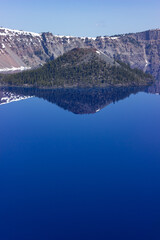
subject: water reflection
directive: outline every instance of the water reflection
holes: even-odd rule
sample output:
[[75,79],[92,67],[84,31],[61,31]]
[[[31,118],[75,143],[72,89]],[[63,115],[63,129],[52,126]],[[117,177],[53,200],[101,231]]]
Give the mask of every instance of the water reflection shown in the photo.
[[17,101],[28,98],[32,96],[42,98],[50,102],[59,106],[64,109],[72,112],[76,114],[88,114],[97,112],[106,106],[110,104],[118,101],[124,99],[132,94],[135,94],[141,91],[154,94],[160,94],[160,82],[156,81],[152,86],[146,87],[125,87],[93,88],[80,88],[58,89],[44,89],[28,88],[10,87],[0,88],[0,104],[11,103],[9,102]]
[[0,88],[0,105],[9,103],[11,102],[23,100],[31,97],[30,95],[21,93],[21,91],[14,91],[17,89],[7,88]]
[[158,95],[160,95],[160,81],[156,81],[155,83],[147,88],[147,92],[150,93]]
[[76,114],[86,114],[95,113],[110,104],[118,101],[124,99],[132,94],[135,94],[141,91],[148,92],[157,92],[159,88],[160,91],[160,84],[156,86],[156,91],[154,85],[148,88],[144,87],[125,87],[93,88],[80,88],[58,89],[43,89],[29,88],[9,87],[0,89],[0,104],[8,103],[13,101],[17,101],[23,99],[33,96],[37,97],[42,98],[50,102],[59,106],[64,109],[72,112]]

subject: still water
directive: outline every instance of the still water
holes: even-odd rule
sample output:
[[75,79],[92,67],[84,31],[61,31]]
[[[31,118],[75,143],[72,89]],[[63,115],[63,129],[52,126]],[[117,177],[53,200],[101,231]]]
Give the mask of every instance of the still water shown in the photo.
[[[160,98],[158,90],[153,87],[149,89],[123,88],[116,89],[112,88],[106,89],[62,89],[56,90],[18,89],[1,89],[0,94],[1,101],[0,110],[0,240],[57,240],[66,239],[73,240],[113,239],[160,240],[160,234],[160,109]],[[16,101],[8,104],[3,104],[11,101]],[[15,100],[25,99],[20,101]]]

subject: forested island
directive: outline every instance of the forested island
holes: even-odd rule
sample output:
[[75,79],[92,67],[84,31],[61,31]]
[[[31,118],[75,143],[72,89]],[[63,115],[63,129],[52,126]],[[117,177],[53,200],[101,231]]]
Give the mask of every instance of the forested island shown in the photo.
[[140,70],[136,69],[131,69],[129,65],[126,64],[111,58],[96,49],[82,48],[76,48],[53,60],[49,61],[44,65],[36,69],[28,70],[20,73],[8,74],[0,75],[0,84],[8,86],[29,86],[42,88],[75,87],[88,87],[99,86],[103,87],[110,86],[146,86],[150,84],[154,81],[151,75],[147,74]]

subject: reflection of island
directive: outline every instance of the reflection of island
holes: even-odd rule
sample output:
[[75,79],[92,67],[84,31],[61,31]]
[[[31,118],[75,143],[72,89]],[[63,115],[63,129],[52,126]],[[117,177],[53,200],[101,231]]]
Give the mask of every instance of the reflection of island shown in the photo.
[[0,94],[5,94],[5,92],[9,93],[17,99],[17,96],[26,97],[33,96],[37,97],[42,98],[63,108],[76,114],[86,114],[98,112],[99,110],[112,103],[118,101],[127,97],[131,94],[135,94],[140,91],[146,91],[146,87],[120,87],[98,88],[76,88],[62,89],[64,88],[58,89],[48,89],[26,88],[18,88],[20,87],[14,88],[9,87],[7,88],[3,88],[3,89]]
[[66,110],[70,111],[76,114],[86,114],[93,113],[97,112],[106,106],[114,102],[118,101],[127,97],[131,94],[140,91],[140,88],[136,88],[134,87],[130,88],[126,88],[120,87],[122,88],[109,87],[111,88],[96,88],[74,89],[62,89],[45,91],[41,92],[41,90],[38,94],[38,96],[43,98],[49,101],[50,102],[54,103]]

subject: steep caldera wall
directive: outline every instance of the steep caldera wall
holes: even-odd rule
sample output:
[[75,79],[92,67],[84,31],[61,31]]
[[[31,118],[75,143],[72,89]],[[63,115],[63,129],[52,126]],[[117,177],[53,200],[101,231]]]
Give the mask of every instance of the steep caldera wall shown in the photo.
[[50,59],[53,59],[74,48],[81,48],[90,47],[96,48],[106,54],[106,55],[130,64],[134,68],[138,68],[146,72],[150,73],[158,80],[160,80],[160,30],[151,30],[139,33],[135,33],[115,36],[111,37],[106,36],[93,38],[83,37],[59,36],[54,35],[51,33],[44,33],[40,34],[22,31],[6,29],[7,28],[0,28],[0,72],[6,72],[9,70],[20,70],[37,67],[43,64]]

